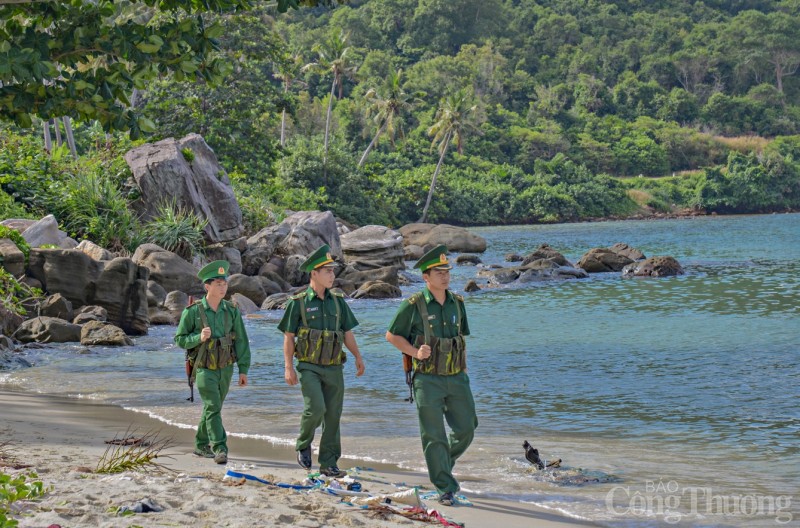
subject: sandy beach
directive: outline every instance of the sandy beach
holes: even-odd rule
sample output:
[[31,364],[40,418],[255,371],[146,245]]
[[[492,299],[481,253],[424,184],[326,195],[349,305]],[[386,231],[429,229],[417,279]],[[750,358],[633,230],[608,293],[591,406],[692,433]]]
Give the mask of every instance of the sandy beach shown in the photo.
[[[387,527],[442,526],[442,521],[409,520],[400,514],[347,504],[342,498],[320,489],[296,490],[225,477],[227,471],[246,474],[272,483],[303,484],[307,474],[295,463],[293,450],[253,439],[231,438],[228,467],[192,455],[193,431],[167,425],[143,414],[85,400],[68,399],[0,389],[2,416],[0,427],[0,468],[4,473],[19,474],[35,471],[49,490],[41,499],[15,504],[21,527],[62,527],[193,526],[200,527],[277,526],[324,527],[383,526]],[[425,475],[379,465],[356,469],[357,461],[342,459],[340,463],[362,487],[361,492],[374,496],[397,493],[411,486],[419,486],[424,507],[437,510],[446,521],[471,527],[501,526],[511,528],[589,526],[580,522],[557,516],[531,505],[467,496],[471,504],[445,508],[431,498],[424,498],[432,489]],[[108,447],[105,441],[125,437],[130,429],[137,436],[156,432],[160,439],[171,439],[172,446],[162,451],[158,460],[167,471],[131,471],[110,475],[93,472]],[[131,507],[147,499],[164,511],[119,516],[119,508]],[[14,465],[30,465],[26,468],[12,469]]]

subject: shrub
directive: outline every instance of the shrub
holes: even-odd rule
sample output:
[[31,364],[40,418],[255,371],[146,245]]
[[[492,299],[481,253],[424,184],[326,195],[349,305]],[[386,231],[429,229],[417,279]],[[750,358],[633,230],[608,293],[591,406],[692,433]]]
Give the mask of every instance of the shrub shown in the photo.
[[17,247],[24,255],[27,263],[30,250],[30,246],[20,233],[14,229],[6,226],[0,225],[0,238],[7,238],[14,242]]
[[14,528],[18,526],[18,521],[10,517],[12,506],[15,502],[32,500],[42,496],[47,491],[42,481],[38,480],[38,475],[33,472],[22,475],[11,475],[0,471],[0,527],[5,528]]
[[175,253],[187,261],[191,261],[193,256],[201,252],[204,244],[203,230],[207,224],[207,220],[200,218],[194,211],[178,206],[174,200],[159,204],[157,214],[154,218],[144,225],[143,230],[147,241],[156,244],[165,249]]

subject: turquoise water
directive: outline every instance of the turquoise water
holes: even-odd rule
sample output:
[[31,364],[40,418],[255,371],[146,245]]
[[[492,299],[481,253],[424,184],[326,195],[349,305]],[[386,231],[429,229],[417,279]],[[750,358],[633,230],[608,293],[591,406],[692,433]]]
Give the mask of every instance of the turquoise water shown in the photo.
[[[649,255],[673,255],[688,272],[678,278],[622,280],[618,274],[598,274],[589,279],[486,290],[466,296],[472,336],[468,339],[469,369],[480,422],[475,443],[456,467],[465,492],[533,502],[571,516],[610,526],[800,526],[800,412],[798,408],[800,321],[800,215],[792,214],[473,229],[489,241],[483,262],[502,264],[506,252],[527,253],[546,242],[575,263],[588,248],[625,242]],[[38,391],[97,399],[146,412],[168,422],[189,426],[196,424],[200,406],[187,403],[181,352],[170,343],[174,328],[158,327],[125,350],[69,346],[30,352],[37,367],[0,376],[0,382]],[[343,429],[344,466],[382,460],[420,471],[424,468],[414,408],[408,404],[399,354],[382,338],[400,300],[354,301],[351,305],[361,323],[356,334],[367,363],[366,375],[356,379],[351,362],[346,367],[347,390]],[[292,446],[302,405],[299,389],[284,384],[281,336],[275,328],[281,313],[262,313],[247,322],[254,357],[249,388],[233,390],[226,404],[225,421],[230,432]],[[524,459],[521,443],[527,439],[548,459],[562,458],[563,469],[536,473]],[[477,271],[474,266],[454,269],[453,288],[458,291]]]

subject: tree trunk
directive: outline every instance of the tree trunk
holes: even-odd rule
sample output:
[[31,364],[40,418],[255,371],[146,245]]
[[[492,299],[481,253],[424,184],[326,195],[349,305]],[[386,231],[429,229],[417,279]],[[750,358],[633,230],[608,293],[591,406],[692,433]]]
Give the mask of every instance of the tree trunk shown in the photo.
[[78,157],[72,129],[70,122],[70,119],[67,115],[62,118],[64,125],[65,129],[65,133],[70,150],[72,154],[73,158],[77,159]]
[[386,125],[386,121],[385,120],[375,135],[363,154],[356,168],[361,168],[363,165],[369,153],[376,143],[383,131]]
[[56,146],[59,147],[63,145],[63,140],[61,134],[59,120],[55,118],[53,120],[55,137],[56,139]]
[[329,134],[333,99],[335,97],[336,77],[335,75],[333,81],[329,99],[329,103],[327,111],[326,124],[324,139],[323,171],[323,181],[327,184],[327,159],[329,138]]
[[50,120],[45,120],[47,121],[43,121],[43,131],[45,146],[45,148],[48,154],[52,154],[52,139],[50,133]]
[[422,216],[418,221],[418,223],[426,223],[428,212],[435,188],[436,180],[442,166],[444,158],[450,143],[451,133],[448,133],[446,137],[445,145],[440,156],[437,166],[433,175],[430,188],[422,214]]
[[280,144],[282,148],[285,147],[285,136],[286,116],[286,112],[285,108],[282,112],[281,129],[280,140]]

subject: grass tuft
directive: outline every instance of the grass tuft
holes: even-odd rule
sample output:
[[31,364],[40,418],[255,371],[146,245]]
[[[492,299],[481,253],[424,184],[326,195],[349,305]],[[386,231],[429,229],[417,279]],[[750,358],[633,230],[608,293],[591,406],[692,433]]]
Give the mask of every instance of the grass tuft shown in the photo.
[[110,474],[121,473],[127,471],[170,471],[157,460],[160,458],[170,458],[160,453],[174,445],[172,437],[160,438],[157,431],[149,431],[140,437],[136,437],[136,441],[131,441],[134,431],[128,428],[123,437],[115,436],[113,440],[107,442],[108,446],[95,469],[95,473]]

